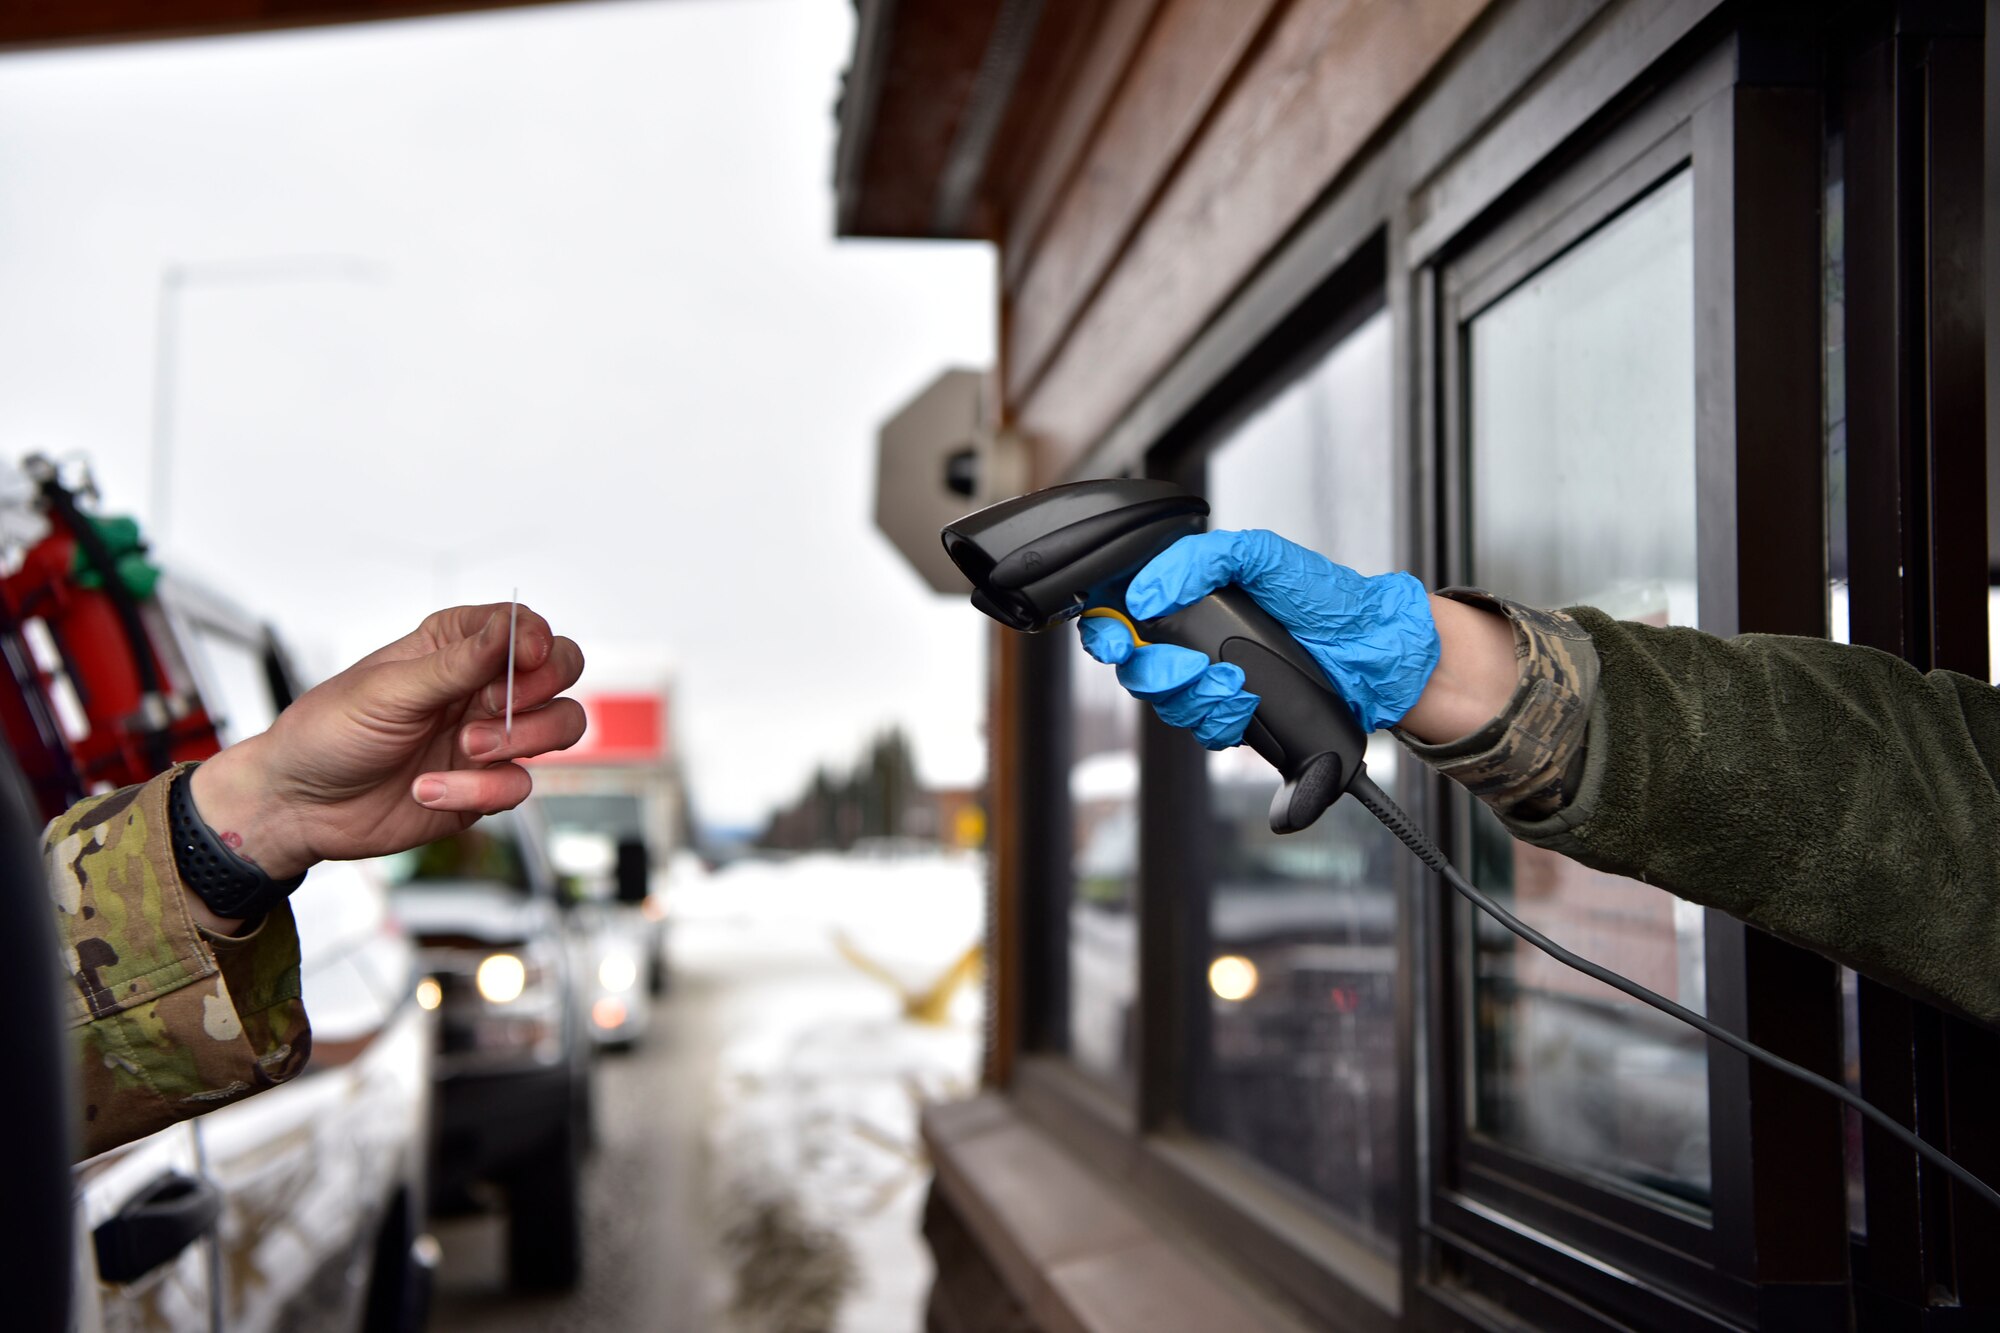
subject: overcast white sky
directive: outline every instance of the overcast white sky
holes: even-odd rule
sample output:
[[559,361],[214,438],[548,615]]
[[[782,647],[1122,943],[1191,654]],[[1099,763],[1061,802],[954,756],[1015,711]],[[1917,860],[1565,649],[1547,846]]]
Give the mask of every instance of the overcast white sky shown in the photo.
[[438,601],[503,600],[513,584],[595,660],[587,687],[675,679],[676,730],[706,819],[747,822],[792,793],[817,759],[848,760],[875,726],[903,721],[928,779],[966,782],[981,770],[982,621],[959,599],[931,595],[870,525],[874,426],[944,365],[989,363],[992,263],[986,248],[832,240],[833,107],[852,27],[846,0],[630,0],[272,35],[0,57],[0,452],[85,452],[96,465],[111,508],[147,517],[157,289],[163,264],[346,255],[377,270],[362,279],[310,267],[251,284],[196,284],[183,298],[169,557],[280,624],[321,671],[401,634]]

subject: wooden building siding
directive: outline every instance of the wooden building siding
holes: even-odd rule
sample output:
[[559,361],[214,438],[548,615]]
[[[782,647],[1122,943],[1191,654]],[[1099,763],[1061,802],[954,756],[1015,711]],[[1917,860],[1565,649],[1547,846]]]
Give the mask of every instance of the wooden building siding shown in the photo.
[[998,157],[990,194],[1005,202],[1004,230],[994,229],[1001,251],[1003,289],[1017,291],[1051,212],[1105,113],[1151,24],[1162,0],[1104,0],[1103,4],[1060,11],[1077,14],[1079,36],[1053,35],[1044,53],[1046,65],[1023,79],[1034,105],[1024,111],[1020,132]]
[[1133,229],[1146,218],[1149,205],[1167,183],[1278,0],[1170,0],[1159,9],[1059,201],[1044,242],[1027,255],[1008,334],[1009,394],[1026,396],[1099,284],[1116,264]]
[[[1159,6],[1072,168],[1053,154],[1047,170],[1068,173],[1037,232],[1006,238],[1002,382],[1008,416],[1038,443],[1038,481],[1064,475],[1219,308],[1423,81],[1492,0],[1171,0]],[[1107,20],[1096,40],[1117,40],[1119,24]]]

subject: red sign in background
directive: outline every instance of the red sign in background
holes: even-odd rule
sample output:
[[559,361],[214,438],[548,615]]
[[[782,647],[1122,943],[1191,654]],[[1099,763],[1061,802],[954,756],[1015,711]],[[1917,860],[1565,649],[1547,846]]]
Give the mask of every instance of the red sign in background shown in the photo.
[[662,760],[667,756],[667,725],[665,700],[657,694],[635,693],[602,693],[580,696],[588,717],[587,731],[577,745],[568,750],[548,754],[535,761],[542,763],[650,763]]

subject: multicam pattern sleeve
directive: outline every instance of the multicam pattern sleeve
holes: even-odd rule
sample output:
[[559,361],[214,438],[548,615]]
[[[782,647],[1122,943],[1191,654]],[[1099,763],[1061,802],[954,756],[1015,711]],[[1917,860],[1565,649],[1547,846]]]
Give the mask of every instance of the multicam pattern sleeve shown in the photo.
[[200,929],[190,914],[167,834],[167,795],[182,766],[146,783],[85,800],[54,821],[44,833],[44,854],[64,956],[62,965],[73,986],[70,1007],[81,1113],[80,1151],[87,1157],[286,1080],[304,1068],[311,1037],[300,994],[298,939],[289,906],[273,911],[250,935],[223,939]]
[[1568,613],[1533,609],[1476,590],[1446,589],[1439,595],[1504,615],[1513,625],[1519,677],[1515,693],[1502,713],[1473,734],[1453,742],[1429,746],[1399,732],[1414,754],[1469,790],[1505,817],[1533,819],[1554,814],[1569,802],[1581,780],[1587,732],[1599,675],[1599,659],[1590,634]]

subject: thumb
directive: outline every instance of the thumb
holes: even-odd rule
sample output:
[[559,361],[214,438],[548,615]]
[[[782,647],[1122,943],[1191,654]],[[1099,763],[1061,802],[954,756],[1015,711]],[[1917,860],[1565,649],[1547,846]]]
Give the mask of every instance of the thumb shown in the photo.
[[403,706],[426,712],[462,701],[495,678],[505,664],[508,618],[505,611],[495,611],[477,634],[452,641],[429,653],[381,665],[377,679],[387,696]]

